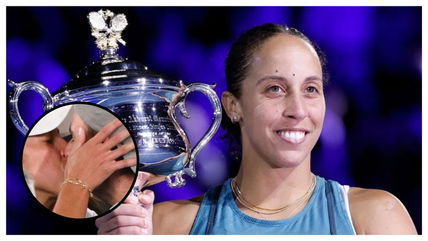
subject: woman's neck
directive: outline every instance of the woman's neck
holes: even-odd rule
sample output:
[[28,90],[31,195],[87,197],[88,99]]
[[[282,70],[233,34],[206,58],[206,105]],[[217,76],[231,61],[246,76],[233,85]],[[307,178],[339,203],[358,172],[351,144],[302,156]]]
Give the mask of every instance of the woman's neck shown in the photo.
[[[294,202],[303,196],[304,196],[313,183],[314,179],[310,169],[310,157],[306,158],[302,163],[294,167],[274,168],[267,162],[258,158],[253,154],[251,159],[244,155],[243,156],[240,169],[236,178],[236,183],[245,199],[255,206],[271,209],[279,208]],[[285,213],[276,215],[277,218],[290,216]],[[299,209],[297,211],[304,207],[304,205]],[[248,214],[252,214],[249,210]],[[257,216],[256,214],[251,216]]]

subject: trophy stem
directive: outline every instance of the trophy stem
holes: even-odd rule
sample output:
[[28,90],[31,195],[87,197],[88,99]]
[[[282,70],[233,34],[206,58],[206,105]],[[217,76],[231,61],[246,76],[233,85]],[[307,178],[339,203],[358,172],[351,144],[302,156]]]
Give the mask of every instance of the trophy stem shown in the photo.
[[103,49],[105,50],[100,50],[100,54],[102,59],[117,59],[119,57],[117,53],[117,49],[115,48],[109,47],[111,48]]

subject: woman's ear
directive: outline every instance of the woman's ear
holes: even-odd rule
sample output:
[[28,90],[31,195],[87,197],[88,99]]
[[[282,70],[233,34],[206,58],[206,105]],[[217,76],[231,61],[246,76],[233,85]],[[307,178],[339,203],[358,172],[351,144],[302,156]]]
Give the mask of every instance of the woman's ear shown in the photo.
[[228,91],[224,91],[222,94],[221,99],[222,104],[225,111],[228,116],[231,120],[232,122],[236,122],[240,120],[242,117],[241,108],[240,104],[238,100],[232,93]]

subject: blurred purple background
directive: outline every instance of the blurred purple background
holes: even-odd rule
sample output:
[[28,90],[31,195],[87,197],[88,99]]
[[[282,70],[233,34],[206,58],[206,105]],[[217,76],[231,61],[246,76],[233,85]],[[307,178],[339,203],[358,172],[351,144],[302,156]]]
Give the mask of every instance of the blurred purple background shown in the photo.
[[[312,166],[316,174],[353,186],[384,189],[396,195],[408,209],[418,229],[421,234],[422,184],[422,121],[421,38],[422,26],[421,7],[201,7],[142,7],[138,8],[107,8],[116,13],[127,14],[129,25],[122,35],[128,46],[120,48],[121,55],[145,64],[154,70],[189,83],[194,82],[217,83],[215,90],[219,96],[225,89],[224,60],[233,41],[245,30],[257,25],[270,22],[288,25],[299,29],[320,46],[327,56],[330,82],[326,89],[327,112],[323,132],[312,156]],[[84,66],[98,59],[98,53],[86,17],[90,11],[97,11],[101,8],[65,7],[7,7],[7,78],[16,81],[35,80],[46,86],[52,93],[69,80]],[[16,130],[7,112],[7,234],[96,233],[92,220],[70,220],[50,213],[35,200],[25,186],[21,168],[21,154],[24,137]],[[219,184],[236,173],[239,162],[232,157],[226,140],[220,138],[225,133],[221,130],[199,155],[197,161],[198,178],[194,179],[187,178],[188,184],[183,188],[171,189],[160,183],[154,187],[158,201],[190,198],[204,193],[208,188]],[[211,119],[211,107],[203,95],[193,94],[187,103],[192,119],[181,121],[193,144],[201,137],[208,127]],[[23,92],[20,101],[20,110],[29,126],[42,114],[41,97],[31,92]]]

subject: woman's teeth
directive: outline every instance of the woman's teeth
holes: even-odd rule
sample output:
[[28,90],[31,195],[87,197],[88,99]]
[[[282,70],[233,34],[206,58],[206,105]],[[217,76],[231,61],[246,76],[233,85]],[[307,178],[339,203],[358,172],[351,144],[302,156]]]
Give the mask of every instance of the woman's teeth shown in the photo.
[[302,141],[305,136],[305,132],[303,131],[279,131],[280,136],[284,138],[286,140],[293,143],[298,143]]

